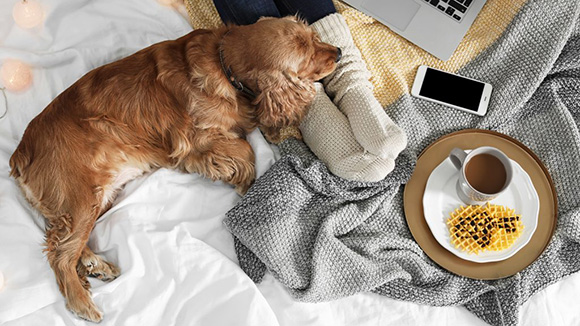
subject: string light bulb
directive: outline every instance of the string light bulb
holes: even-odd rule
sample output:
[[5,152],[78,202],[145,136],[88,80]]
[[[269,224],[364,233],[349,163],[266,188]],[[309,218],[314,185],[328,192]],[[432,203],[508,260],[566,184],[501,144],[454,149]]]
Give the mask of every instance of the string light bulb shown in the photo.
[[14,5],[12,13],[15,23],[19,26],[23,28],[29,29],[39,25],[42,21],[43,17],[43,11],[40,3],[35,0],[21,0]]
[[13,92],[19,92],[24,90],[28,88],[32,82],[32,73],[30,67],[22,62],[14,59],[6,60],[0,69],[0,80],[6,89]]

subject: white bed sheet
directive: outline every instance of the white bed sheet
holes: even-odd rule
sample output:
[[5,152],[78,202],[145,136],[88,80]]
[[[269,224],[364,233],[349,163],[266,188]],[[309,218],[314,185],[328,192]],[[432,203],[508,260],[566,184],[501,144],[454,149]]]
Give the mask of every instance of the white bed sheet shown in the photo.
[[[231,187],[220,182],[212,182],[194,174],[189,175],[162,169],[129,183],[118,197],[113,208],[98,221],[90,239],[90,247],[121,267],[122,275],[112,283],[91,280],[94,301],[104,312],[103,325],[421,325],[485,325],[462,307],[432,307],[392,300],[369,292],[330,302],[313,304],[294,301],[282,285],[269,275],[256,287],[238,266],[231,237],[222,224],[225,212],[240,200]],[[10,57],[32,64],[34,77],[32,88],[22,93],[8,93],[9,112],[0,122],[0,270],[6,281],[0,292],[0,325],[86,325],[67,311],[51,270],[42,252],[44,220],[25,201],[14,181],[9,176],[8,161],[28,123],[55,97],[89,70],[128,55],[153,43],[178,37],[192,30],[186,19],[174,9],[160,5],[154,0],[40,0],[47,16],[41,28],[23,30],[14,25],[9,12],[16,0],[0,0],[0,64]],[[580,291],[580,274],[575,274],[539,292],[521,310],[521,325],[580,325],[580,318],[574,298]],[[275,161],[275,149],[268,145],[259,132],[254,132],[249,138],[256,152],[259,175]],[[0,114],[5,109],[0,98]]]

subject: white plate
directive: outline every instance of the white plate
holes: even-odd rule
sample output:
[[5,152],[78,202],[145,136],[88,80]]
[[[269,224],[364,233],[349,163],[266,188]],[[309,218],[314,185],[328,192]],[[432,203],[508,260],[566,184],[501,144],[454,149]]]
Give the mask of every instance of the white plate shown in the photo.
[[451,242],[450,233],[446,224],[449,214],[461,205],[466,206],[460,199],[456,192],[456,185],[458,178],[458,171],[448,157],[433,170],[428,180],[423,198],[424,217],[435,239],[446,249],[455,255],[465,260],[481,263],[499,261],[506,259],[512,256],[528,243],[537,227],[539,208],[539,197],[529,176],[518,163],[512,160],[514,171],[513,179],[511,185],[495,199],[490,204],[503,205],[515,210],[516,214],[520,215],[524,228],[521,235],[510,248],[499,251],[484,251],[477,254],[470,254],[454,247]]

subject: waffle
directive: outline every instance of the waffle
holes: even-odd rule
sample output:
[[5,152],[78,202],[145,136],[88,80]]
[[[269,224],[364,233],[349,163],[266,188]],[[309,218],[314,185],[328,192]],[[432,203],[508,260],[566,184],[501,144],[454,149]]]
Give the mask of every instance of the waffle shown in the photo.
[[492,205],[488,203],[486,206],[461,206],[453,211],[446,223],[450,231],[451,242],[456,248],[475,254],[485,250],[498,251],[509,248],[522,233],[523,227],[520,216],[515,214],[515,210],[499,205]]
[[520,215],[516,215],[514,210],[503,206],[495,205],[491,205],[492,214],[496,219],[496,225],[498,229],[496,236],[498,240],[494,245],[487,248],[490,250],[498,251],[506,249],[510,247],[522,233],[524,227],[522,223]]

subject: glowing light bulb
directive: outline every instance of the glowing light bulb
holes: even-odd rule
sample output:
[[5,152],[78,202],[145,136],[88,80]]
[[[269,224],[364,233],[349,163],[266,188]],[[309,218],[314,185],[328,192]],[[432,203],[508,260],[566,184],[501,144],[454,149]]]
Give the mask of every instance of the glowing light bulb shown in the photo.
[[5,88],[10,91],[17,92],[22,91],[29,87],[32,81],[32,74],[31,70],[29,66],[17,60],[8,59],[10,60],[6,60],[0,69],[0,79]]
[[43,11],[41,5],[35,0],[23,0],[18,2],[14,5],[12,13],[14,20],[16,24],[23,28],[32,28],[38,25],[42,22],[43,16]]

